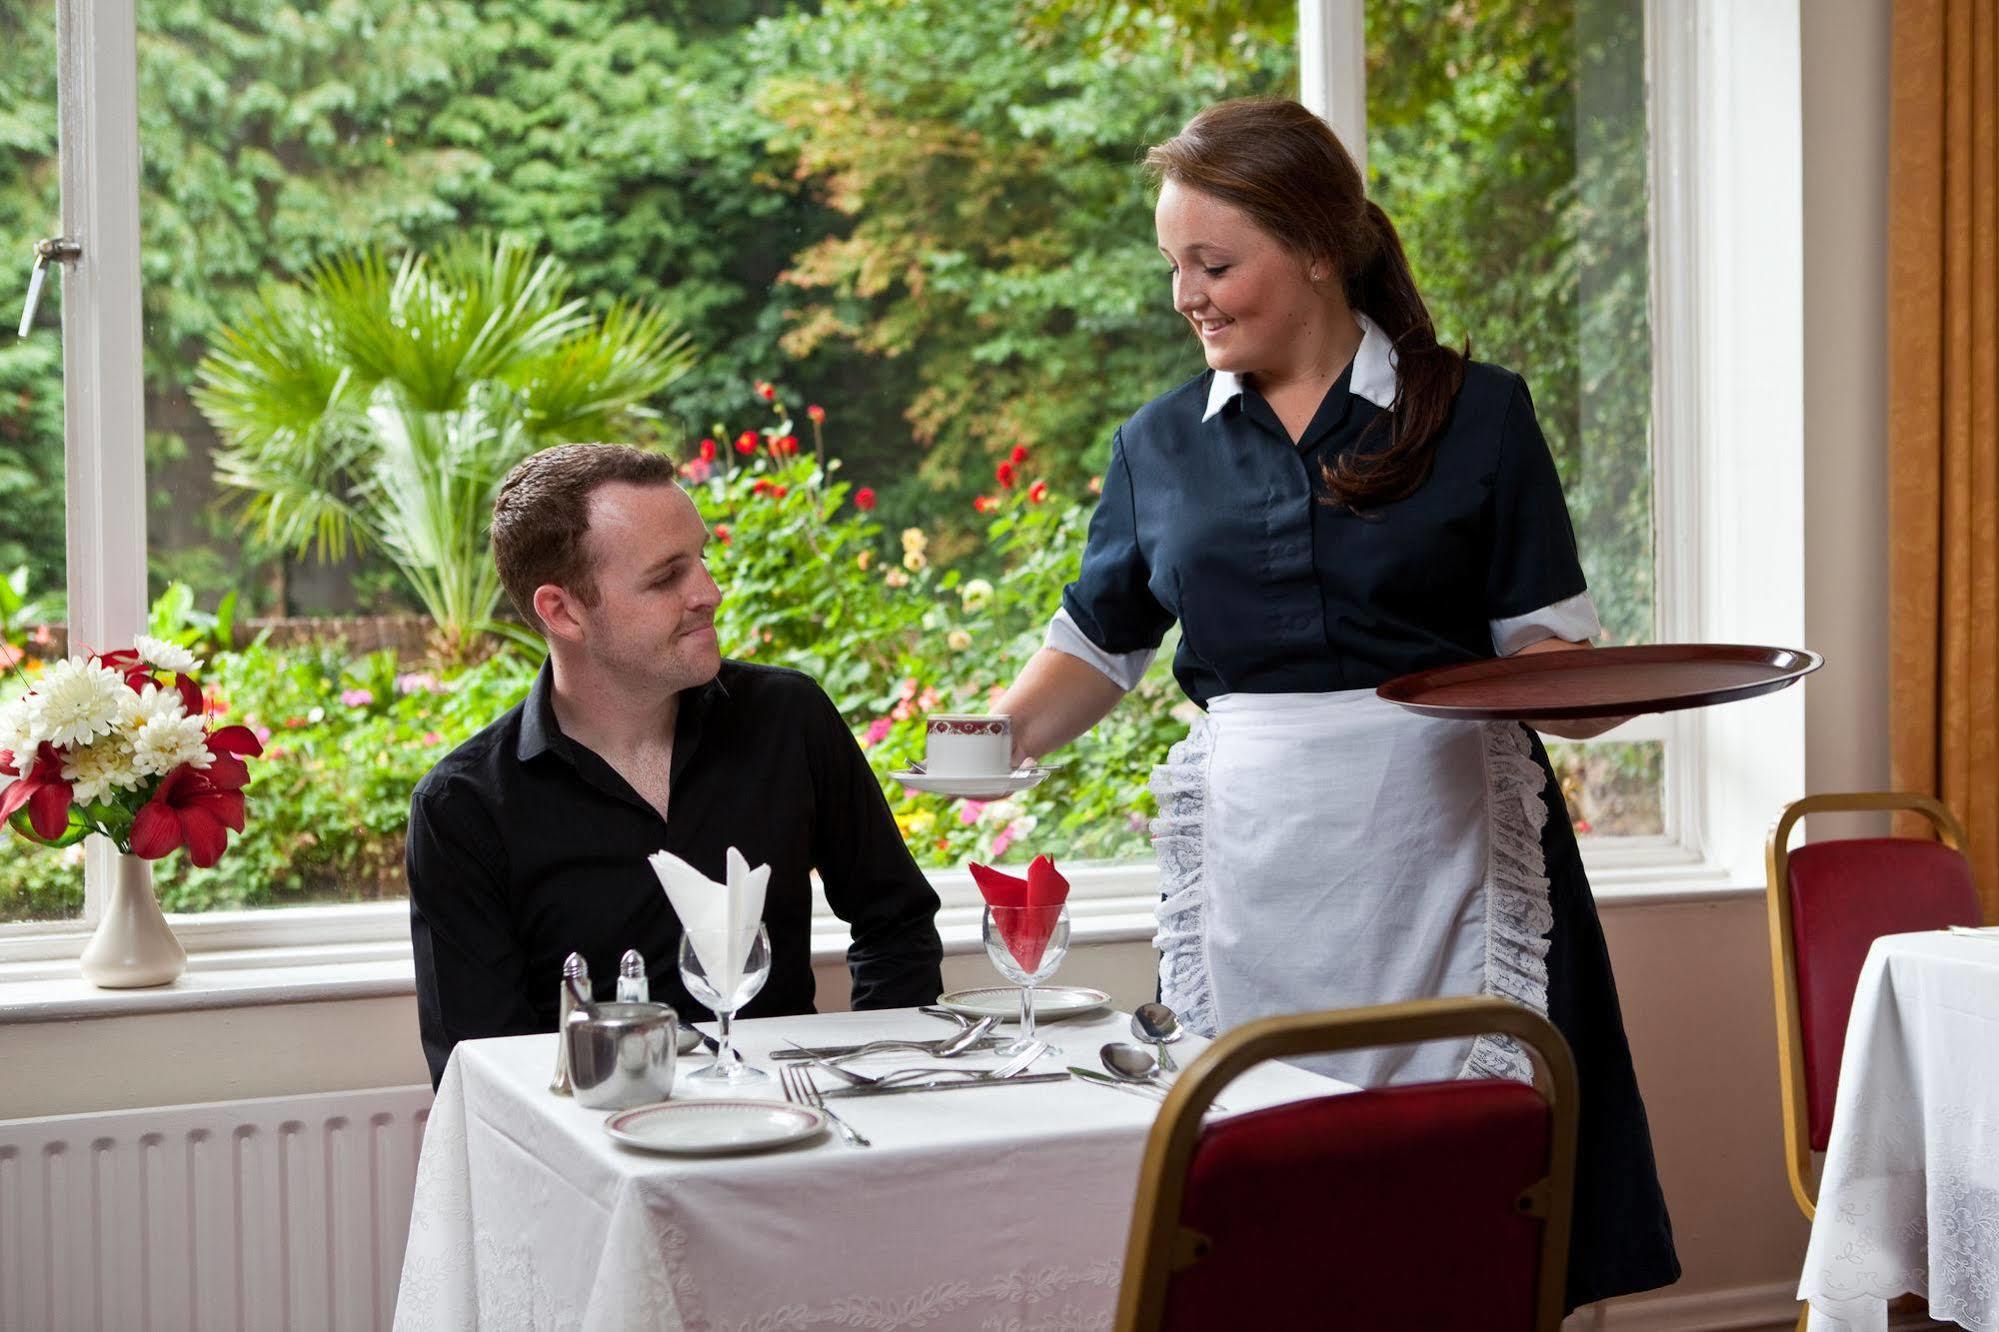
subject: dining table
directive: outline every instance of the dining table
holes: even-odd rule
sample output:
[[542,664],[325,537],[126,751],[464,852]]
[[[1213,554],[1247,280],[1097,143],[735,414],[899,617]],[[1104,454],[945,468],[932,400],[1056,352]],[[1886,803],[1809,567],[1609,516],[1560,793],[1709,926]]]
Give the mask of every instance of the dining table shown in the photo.
[[1883,936],[1873,943],[1858,981],[1839,1074],[1833,1119],[1798,1297],[1810,1303],[1809,1327],[1816,1332],[1884,1332],[1890,1300],[1907,1293],[1927,1297],[1931,1317],[1981,1332],[1999,1332],[1999,929],[1964,929]]
[[[1143,1147],[1160,1105],[1145,1093],[1076,1078],[827,1100],[872,1146],[855,1146],[833,1131],[783,1148],[742,1155],[670,1155],[631,1148],[606,1132],[607,1113],[550,1092],[556,1037],[546,1034],[460,1042],[449,1059],[425,1131],[394,1325],[400,1329],[687,1329],[693,1332],[775,1332],[819,1328],[1074,1332],[1111,1326]],[[763,1018],[734,1024],[735,1044],[752,1066],[774,1071],[773,1052],[788,1040],[819,1047],[894,1037],[939,1040],[956,1028],[915,1008]],[[1041,1025],[1039,1036],[1056,1047],[1024,1070],[1032,1075],[1101,1068],[1100,1047],[1131,1039],[1129,1014],[1105,1009]],[[1223,1092],[1228,1114],[1353,1088],[1285,1063],[1252,1068]],[[869,1075],[928,1059],[910,1055],[870,1057],[849,1065]],[[708,1056],[682,1056],[670,1105],[686,1096],[685,1077]],[[1206,1043],[1190,1034],[1169,1048],[1182,1068]],[[776,1076],[736,1095],[784,1100]],[[991,1068],[1003,1057],[980,1051],[953,1060]],[[842,1084],[822,1068],[814,1083],[829,1092]]]

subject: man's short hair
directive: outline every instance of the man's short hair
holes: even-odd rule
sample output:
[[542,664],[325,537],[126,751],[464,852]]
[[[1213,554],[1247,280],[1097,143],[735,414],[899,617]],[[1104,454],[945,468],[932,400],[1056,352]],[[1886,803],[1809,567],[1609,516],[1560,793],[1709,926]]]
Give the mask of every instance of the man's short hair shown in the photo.
[[590,607],[597,603],[594,565],[586,546],[591,500],[598,487],[617,482],[646,486],[675,484],[675,465],[665,454],[623,444],[586,443],[555,446],[535,453],[514,467],[502,482],[493,506],[491,541],[500,579],[514,608],[528,624],[545,635],[547,629],[533,607],[534,593],[543,584],[559,585]]

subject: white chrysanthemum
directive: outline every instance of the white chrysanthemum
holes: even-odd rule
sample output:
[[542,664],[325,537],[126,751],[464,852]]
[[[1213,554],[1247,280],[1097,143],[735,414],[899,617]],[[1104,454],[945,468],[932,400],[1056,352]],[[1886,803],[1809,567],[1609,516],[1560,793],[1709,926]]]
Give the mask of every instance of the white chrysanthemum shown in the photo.
[[212,756],[205,743],[205,732],[201,719],[183,715],[154,715],[131,733],[132,765],[138,772],[148,775],[165,775],[184,763],[205,769],[212,761]]
[[175,673],[191,675],[199,669],[201,663],[189,650],[150,636],[140,635],[135,640],[134,647],[142,661],[159,669]]
[[131,789],[141,784],[145,776],[135,766],[133,749],[125,735],[115,731],[86,746],[75,747],[67,751],[62,774],[65,780],[73,783],[73,798],[80,804],[96,803],[116,789]]
[[174,720],[187,716],[184,703],[178,691],[148,684],[136,693],[127,690],[126,698],[121,701],[118,727],[129,735],[134,734],[148,723],[156,719]]
[[40,742],[27,698],[21,697],[0,706],[0,750],[11,752],[19,761],[32,759]]
[[124,696],[131,694],[118,672],[81,658],[68,658],[54,664],[37,684],[30,698],[32,722],[41,739],[62,746],[86,744],[109,731],[118,723]]

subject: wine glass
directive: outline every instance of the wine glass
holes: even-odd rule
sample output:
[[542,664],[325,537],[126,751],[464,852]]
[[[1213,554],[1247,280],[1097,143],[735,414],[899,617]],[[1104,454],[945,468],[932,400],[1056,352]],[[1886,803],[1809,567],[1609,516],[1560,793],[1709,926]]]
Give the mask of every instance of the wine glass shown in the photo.
[[1052,976],[1069,950],[1070,920],[1066,905],[1016,907],[986,906],[981,930],[988,957],[1004,977],[1021,987],[1020,1016],[1021,1036],[1000,1048],[997,1052],[1006,1056],[1022,1053],[1036,1038],[1034,987]]
[[736,936],[725,930],[698,930],[683,933],[678,952],[679,973],[690,996],[717,1015],[720,1049],[711,1064],[686,1076],[696,1089],[709,1090],[751,1086],[771,1080],[768,1073],[746,1064],[731,1042],[731,1024],[734,1013],[760,992],[770,972],[771,957],[767,931],[760,923],[740,968],[737,981],[724,993],[703,959],[704,952],[710,962],[720,962],[736,944]]

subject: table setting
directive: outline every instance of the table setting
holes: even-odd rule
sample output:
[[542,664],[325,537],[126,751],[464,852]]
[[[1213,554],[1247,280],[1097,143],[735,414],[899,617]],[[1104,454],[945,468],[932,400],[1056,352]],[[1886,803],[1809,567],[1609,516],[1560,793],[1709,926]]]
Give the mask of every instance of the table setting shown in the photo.
[[[460,1042],[449,1061],[426,1127],[397,1308],[398,1328],[509,1326],[588,1329],[884,1327],[1048,1329],[1109,1326],[1144,1141],[1173,1076],[1206,1045],[1161,1004],[1121,1013],[1102,990],[1053,984],[1069,945],[1068,885],[1051,861],[1038,857],[1021,876],[979,865],[985,952],[1007,984],[954,991],[926,1008],[732,1020],[768,968],[757,872],[732,852],[725,884],[658,856],[653,863],[689,930],[678,961],[691,991],[717,1014],[713,1034],[644,999],[643,967],[621,967],[619,1000],[594,1001],[580,957],[565,969],[563,1033]],[[1351,1088],[1285,1064],[1246,1073],[1227,1093],[1235,1112]]]
[[1999,1329],[1999,929],[1960,927],[1880,937],[1872,946],[1857,985],[1841,1063],[1833,1119],[1798,1297],[1810,1303],[1809,1327],[1818,1332],[1884,1332],[1890,1300],[1907,1292],[1926,1297],[1932,1317],[1982,1332]]

